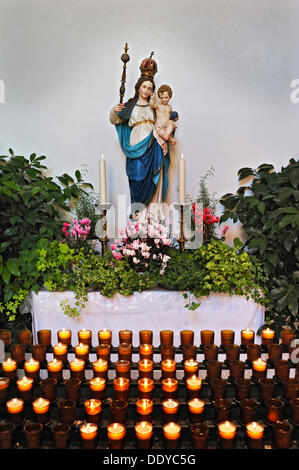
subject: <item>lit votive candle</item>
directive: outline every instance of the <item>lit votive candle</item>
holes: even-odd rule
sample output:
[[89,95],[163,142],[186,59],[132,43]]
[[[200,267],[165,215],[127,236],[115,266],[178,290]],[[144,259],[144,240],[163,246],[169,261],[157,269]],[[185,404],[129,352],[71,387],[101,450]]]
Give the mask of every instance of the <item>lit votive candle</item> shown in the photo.
[[177,400],[169,399],[165,400],[163,400],[162,404],[164,421],[165,423],[170,422],[177,422],[178,419],[179,403]]
[[70,330],[68,329],[63,328],[57,332],[58,342],[59,343],[60,343],[71,346],[71,338],[72,334]]
[[262,335],[261,333],[262,339],[262,344],[264,345],[268,345],[274,342],[275,333],[272,329],[268,328],[262,330]]
[[12,398],[12,399],[6,402],[6,408],[8,415],[9,421],[14,422],[12,423],[18,424],[22,421],[23,417],[22,415],[24,407],[24,403],[23,399],[19,398]]
[[176,378],[176,361],[171,359],[166,359],[161,362],[162,379],[163,378]]
[[251,449],[255,449],[262,448],[262,442],[264,431],[264,427],[260,424],[256,422],[251,422],[246,425],[246,431],[248,447]]
[[166,448],[169,449],[175,449],[179,448],[179,443],[181,432],[181,426],[178,424],[173,422],[169,422],[163,426],[163,432],[165,443]]
[[192,399],[188,401],[188,406],[190,421],[192,423],[202,422],[203,420],[204,412],[205,402],[197,398]]
[[178,388],[178,380],[173,378],[168,378],[166,379],[162,379],[161,383],[162,387],[162,390],[163,398],[166,399],[170,398],[175,399],[177,398]]
[[153,399],[154,389],[154,380],[150,378],[141,378],[143,379],[138,379],[137,385],[138,389],[138,398],[147,398],[152,400]]
[[85,374],[85,362],[83,359],[79,359],[76,357],[75,356],[74,360],[69,362],[70,373],[72,378],[77,378],[82,381],[84,380]]
[[40,369],[40,363],[32,358],[30,360],[25,362],[24,365],[25,376],[32,378],[35,382],[39,381],[40,375],[39,377]]
[[149,399],[143,399],[138,399],[136,402],[136,407],[137,421],[146,421],[151,422],[152,420],[153,406],[153,401]]
[[186,383],[188,398],[199,398],[200,393],[202,385],[202,379],[199,377],[195,375],[191,375],[193,376],[189,376],[186,380]]
[[146,359],[153,360],[153,345],[149,344],[143,344],[139,346],[139,350],[140,360]]
[[107,344],[111,345],[112,338],[112,334],[111,330],[104,329],[99,331],[98,330],[98,334],[99,344]]
[[153,428],[152,424],[150,422],[142,421],[143,422],[138,422],[135,426],[135,432],[136,436],[137,446],[140,449],[150,449],[152,444]]
[[218,434],[220,438],[220,443],[222,448],[229,449],[233,448],[234,446],[235,439],[236,433],[236,426],[232,423],[229,421],[224,421],[226,422],[219,423],[218,426]]
[[32,401],[33,391],[33,379],[25,376],[22,376],[24,377],[20,379],[16,382],[17,386],[20,396],[24,401],[24,402],[28,402]]
[[199,369],[199,362],[193,359],[189,359],[184,361],[184,369],[185,377],[186,379],[191,376],[196,375]]
[[80,434],[81,438],[82,446],[85,449],[93,449],[97,448],[97,446],[98,426],[96,424],[92,423],[85,423],[80,426]]
[[32,402],[33,411],[34,411],[37,422],[44,424],[48,422],[49,420],[49,416],[50,402],[48,399],[40,397],[41,398],[39,398]]
[[122,400],[127,401],[129,398],[129,391],[130,381],[128,378],[120,377],[119,378],[115,378],[113,382],[114,398],[117,400]]
[[106,360],[102,359],[98,359],[97,361],[93,362],[93,365],[94,377],[100,377],[106,379],[107,379],[108,371],[108,363]]
[[62,380],[63,364],[62,360],[55,358],[53,360],[48,362],[47,365],[48,374],[49,378],[56,378],[58,382]]
[[9,389],[10,383],[10,379],[7,377],[0,377],[0,402],[5,401],[7,400],[8,396]]
[[53,353],[54,357],[60,360],[65,363],[67,360],[67,353],[68,349],[67,345],[62,343],[58,343],[57,345],[53,346]]
[[102,401],[105,399],[106,391],[106,380],[100,377],[96,377],[90,380],[89,381],[89,386],[91,393],[92,398],[96,398]]
[[260,358],[258,358],[258,359],[252,362],[252,374],[253,378],[258,379],[260,379],[266,377],[267,371],[267,363]]
[[109,448],[112,449],[122,449],[124,445],[124,441],[126,434],[126,429],[124,425],[120,423],[113,423],[107,426],[107,433]]
[[8,378],[9,378],[11,382],[14,382],[16,380],[17,376],[17,362],[9,357],[2,363],[2,367],[3,375]]
[[78,332],[78,342],[81,343],[86,344],[90,346],[91,346],[92,334],[91,330],[83,329]]
[[254,331],[247,328],[241,331],[241,344],[243,345],[254,344],[255,334],[255,332]]
[[81,343],[78,344],[80,345],[75,346],[75,356],[79,359],[81,359],[85,361],[88,361],[89,357],[89,345]]
[[84,404],[85,408],[86,418],[88,422],[97,424],[98,426],[100,423],[100,417],[102,410],[102,402],[98,399],[93,398],[86,400]]
[[139,379],[140,378],[153,378],[153,374],[154,364],[152,360],[144,359],[138,362]]

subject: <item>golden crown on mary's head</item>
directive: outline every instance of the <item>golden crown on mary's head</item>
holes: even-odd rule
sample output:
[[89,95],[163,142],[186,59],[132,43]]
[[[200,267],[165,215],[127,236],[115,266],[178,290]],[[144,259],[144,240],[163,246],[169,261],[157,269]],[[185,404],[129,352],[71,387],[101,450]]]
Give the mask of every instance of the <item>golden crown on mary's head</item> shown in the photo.
[[153,59],[152,58],[154,52],[152,52],[149,58],[147,58],[142,61],[140,66],[141,76],[145,76],[147,77],[154,78],[154,75],[157,73],[158,69],[156,61]]

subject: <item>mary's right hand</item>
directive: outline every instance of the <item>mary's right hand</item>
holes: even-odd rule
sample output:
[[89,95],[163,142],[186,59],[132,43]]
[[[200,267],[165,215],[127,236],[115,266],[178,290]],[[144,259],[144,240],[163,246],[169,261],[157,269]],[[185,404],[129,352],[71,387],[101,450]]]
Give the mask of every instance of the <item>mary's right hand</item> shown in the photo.
[[115,111],[118,112],[122,111],[125,107],[125,105],[123,104],[117,104],[115,107]]

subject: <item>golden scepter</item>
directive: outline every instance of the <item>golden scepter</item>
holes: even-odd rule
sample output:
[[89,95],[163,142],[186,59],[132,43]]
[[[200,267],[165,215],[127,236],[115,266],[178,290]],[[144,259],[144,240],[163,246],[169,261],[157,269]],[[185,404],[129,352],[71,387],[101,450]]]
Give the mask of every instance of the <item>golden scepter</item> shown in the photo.
[[127,53],[128,49],[128,44],[126,43],[124,48],[125,52],[126,53],[122,54],[121,59],[124,64],[123,66],[123,70],[121,79],[120,96],[120,103],[123,103],[123,99],[125,92],[126,73],[126,66],[130,59],[130,57]]

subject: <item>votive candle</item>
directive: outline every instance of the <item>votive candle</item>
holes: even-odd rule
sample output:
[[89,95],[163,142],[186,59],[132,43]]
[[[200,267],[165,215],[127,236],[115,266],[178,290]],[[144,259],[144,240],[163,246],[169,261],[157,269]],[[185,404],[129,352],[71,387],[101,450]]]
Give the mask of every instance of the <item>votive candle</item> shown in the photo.
[[179,404],[180,403],[176,400],[170,399],[165,399],[167,400],[163,400],[162,405],[163,410],[164,422],[176,422],[178,418]]
[[71,330],[63,328],[57,332],[58,342],[66,345],[71,346],[71,338],[72,334]]
[[254,344],[255,334],[255,332],[254,331],[247,328],[241,331],[241,344],[243,345]]
[[138,422],[135,426],[135,432],[136,436],[137,446],[140,449],[149,449],[151,448],[151,444],[153,433],[153,427],[151,423],[150,422],[142,421],[143,422]]
[[130,381],[128,378],[120,377],[119,378],[115,378],[113,382],[114,398],[117,400],[122,400],[127,401],[129,398],[129,393]]
[[89,386],[91,393],[92,398],[96,398],[102,401],[105,399],[106,389],[106,380],[100,377],[94,377],[93,379],[89,380]]
[[202,422],[203,420],[205,406],[205,402],[204,401],[197,398],[194,398],[188,401],[188,405],[189,415],[191,423]]
[[168,378],[166,379],[162,379],[161,383],[162,387],[162,392],[164,400],[165,399],[171,398],[174,399],[177,397],[178,389],[178,380],[173,378]]
[[40,397],[32,402],[33,411],[34,411],[37,422],[44,424],[48,422],[49,418],[50,401],[48,399]]
[[253,422],[247,423],[246,426],[246,432],[248,444],[249,449],[255,449],[262,448],[262,442],[264,431],[264,426],[254,421]]
[[78,342],[81,343],[86,344],[90,346],[91,346],[92,337],[92,333],[91,330],[83,329],[78,332]]
[[81,343],[78,344],[80,345],[75,346],[75,356],[79,359],[81,359],[85,361],[88,361],[89,355],[89,345]]
[[105,379],[107,379],[108,371],[108,363],[106,360],[102,359],[98,359],[97,361],[93,362],[93,365],[94,377],[101,377]]
[[163,378],[176,378],[176,361],[171,359],[166,359],[161,362],[162,379]]
[[67,345],[62,343],[58,343],[57,345],[53,346],[53,354],[55,358],[60,359],[64,364],[67,360],[67,353],[68,349]]
[[262,344],[264,345],[268,345],[274,342],[275,332],[271,329],[269,327],[263,330],[262,331],[262,335],[261,333],[262,339]]
[[154,405],[152,400],[144,398],[140,398],[142,399],[137,399],[136,404],[136,408],[137,420],[144,421],[152,421],[152,417],[153,409]]
[[98,330],[98,334],[99,344],[107,344],[111,345],[112,338],[112,334],[111,330],[104,329],[99,331]]
[[144,359],[138,362],[139,379],[140,378],[153,378],[153,374],[154,364],[152,360]]
[[53,360],[48,362],[47,365],[48,374],[49,378],[56,378],[58,382],[59,381],[62,380],[63,365],[63,361],[59,359],[55,358]]
[[97,424],[97,426],[100,422],[100,417],[102,410],[102,404],[101,400],[93,398],[86,400],[84,404],[85,408],[86,417],[88,421],[88,422]]
[[266,377],[267,371],[267,363],[260,358],[258,358],[258,359],[252,362],[252,376],[256,379],[260,379]]
[[107,426],[107,432],[109,448],[112,449],[122,449],[124,445],[124,441],[126,434],[126,430],[125,425],[124,425],[120,423],[112,423]]
[[33,391],[33,379],[25,376],[24,376],[16,382],[17,386],[20,396],[24,401],[24,402],[28,402],[32,401]]
[[72,378],[78,378],[78,379],[83,381],[85,376],[85,361],[82,359],[78,359],[76,356],[73,360],[69,362],[70,373]]
[[2,367],[3,375],[8,378],[11,380],[9,381],[15,381],[17,377],[17,362],[9,357],[2,363]]
[[178,424],[174,422],[169,422],[163,426],[163,433],[165,441],[165,445],[167,449],[172,449],[177,448],[179,447],[179,443],[181,432],[181,426]]
[[85,423],[80,426],[80,435],[82,443],[83,448],[86,449],[95,449],[97,448],[97,444],[98,428],[97,424],[91,423]]
[[25,376],[32,378],[35,382],[39,380],[40,365],[39,361],[37,361],[32,358],[30,360],[25,362],[24,365]]
[[24,407],[24,400],[20,398],[12,398],[12,399],[6,402],[6,409],[8,414],[9,420],[10,421],[16,424],[18,424],[22,421],[23,417],[22,415]]
[[138,389],[138,398],[147,398],[151,399],[153,398],[154,388],[154,380],[150,378],[141,378],[143,379],[138,379],[137,385]]

